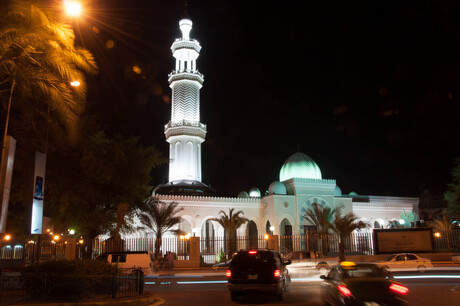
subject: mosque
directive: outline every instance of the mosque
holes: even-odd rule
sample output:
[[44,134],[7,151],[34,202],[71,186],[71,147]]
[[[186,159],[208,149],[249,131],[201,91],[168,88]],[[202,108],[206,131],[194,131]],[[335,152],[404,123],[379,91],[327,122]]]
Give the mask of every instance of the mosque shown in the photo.
[[240,192],[237,197],[217,197],[215,190],[202,182],[201,167],[201,145],[205,140],[207,129],[206,125],[200,122],[200,90],[203,85],[204,78],[197,68],[197,59],[202,48],[198,41],[190,37],[193,22],[189,19],[183,19],[178,22],[183,37],[175,39],[171,47],[172,54],[175,59],[175,69],[167,76],[172,90],[171,119],[165,126],[164,130],[170,153],[169,182],[158,186],[154,190],[154,195],[162,202],[176,202],[184,209],[179,213],[183,219],[180,229],[195,236],[206,237],[221,237],[225,234],[222,227],[210,219],[218,216],[221,210],[228,212],[232,208],[243,211],[246,218],[250,220],[238,230],[237,235],[258,236],[270,233],[281,235],[291,235],[303,234],[315,228],[302,217],[313,203],[340,209],[342,214],[353,212],[360,219],[368,223],[371,228],[385,228],[392,222],[399,222],[401,213],[418,212],[419,198],[359,195],[353,192],[349,194],[342,194],[341,190],[334,179],[323,179],[319,166],[308,156],[298,151],[288,158],[280,170],[279,179],[272,182],[268,188],[268,194],[262,195],[258,188]]

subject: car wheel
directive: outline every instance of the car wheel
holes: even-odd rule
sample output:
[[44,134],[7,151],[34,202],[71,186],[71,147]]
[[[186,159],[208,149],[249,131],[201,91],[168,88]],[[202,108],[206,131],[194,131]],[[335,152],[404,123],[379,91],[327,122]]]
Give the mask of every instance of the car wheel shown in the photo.
[[417,267],[417,271],[420,273],[424,273],[426,271],[426,267],[424,265],[420,265]]
[[240,292],[232,291],[231,290],[230,295],[232,301],[236,301],[243,295]]

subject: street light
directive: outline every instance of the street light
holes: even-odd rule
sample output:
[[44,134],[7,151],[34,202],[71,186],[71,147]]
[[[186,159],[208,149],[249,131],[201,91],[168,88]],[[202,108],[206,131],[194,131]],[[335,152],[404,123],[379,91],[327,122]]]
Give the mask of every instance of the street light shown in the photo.
[[80,81],[76,80],[77,81],[71,81],[70,84],[72,87],[77,87],[81,85]]
[[82,14],[83,9],[81,4],[79,1],[69,0],[64,0],[64,7],[67,14],[68,15],[72,17],[77,17]]
[[12,240],[10,239],[12,238],[11,235],[7,234],[6,234],[3,239],[6,241]]

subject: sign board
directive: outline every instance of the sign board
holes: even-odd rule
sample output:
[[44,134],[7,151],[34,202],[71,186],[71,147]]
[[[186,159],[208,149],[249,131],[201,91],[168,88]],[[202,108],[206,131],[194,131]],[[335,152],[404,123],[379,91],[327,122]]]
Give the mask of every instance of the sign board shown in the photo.
[[31,220],[31,234],[42,234],[43,209],[45,180],[46,160],[46,155],[39,152],[35,152],[33,183],[32,209]]
[[374,229],[374,248],[375,254],[390,253],[413,252],[433,252],[433,236],[431,228],[408,228],[406,229]]

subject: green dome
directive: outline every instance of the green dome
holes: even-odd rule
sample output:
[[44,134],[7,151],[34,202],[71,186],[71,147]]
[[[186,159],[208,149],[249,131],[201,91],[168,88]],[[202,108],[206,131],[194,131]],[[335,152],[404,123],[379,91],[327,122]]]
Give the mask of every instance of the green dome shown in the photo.
[[280,182],[293,178],[322,179],[320,168],[318,166],[310,157],[303,153],[297,152],[288,158],[282,167],[280,171]]

